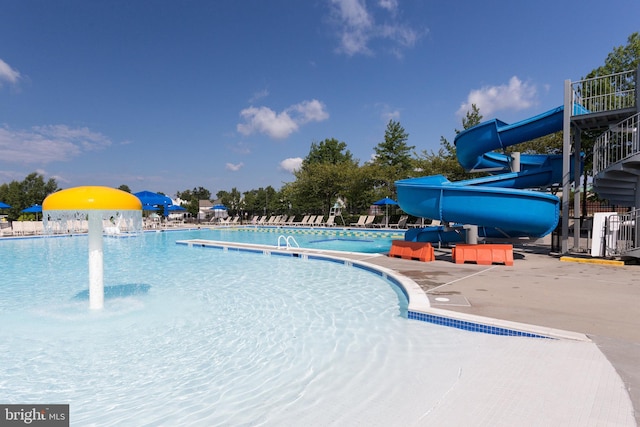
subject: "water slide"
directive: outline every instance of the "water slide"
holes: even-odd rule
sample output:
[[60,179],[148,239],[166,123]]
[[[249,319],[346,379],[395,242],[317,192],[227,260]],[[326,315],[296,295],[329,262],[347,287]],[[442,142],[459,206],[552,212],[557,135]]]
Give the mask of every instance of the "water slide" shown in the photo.
[[[478,225],[478,236],[511,238],[522,237],[543,237],[555,229],[559,219],[559,200],[556,196],[527,189],[544,188],[562,181],[562,155],[520,155],[520,172],[512,172],[512,156],[493,151],[499,150],[562,130],[563,122],[563,107],[559,107],[513,124],[508,124],[496,119],[481,123],[458,134],[454,141],[459,162],[467,171],[490,172],[491,176],[455,182],[450,181],[441,175],[407,179],[396,181],[399,206],[406,212],[414,216],[434,219],[444,223]],[[464,232],[459,229],[453,230],[441,226],[408,230],[404,240],[445,243],[464,241]]]

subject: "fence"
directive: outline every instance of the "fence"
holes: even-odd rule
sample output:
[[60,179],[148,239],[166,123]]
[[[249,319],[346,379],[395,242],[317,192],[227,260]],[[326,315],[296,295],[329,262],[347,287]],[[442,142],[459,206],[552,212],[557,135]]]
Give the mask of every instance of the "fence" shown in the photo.
[[604,236],[611,236],[603,240],[606,246],[605,254],[611,256],[618,255],[622,256],[640,248],[640,239],[639,230],[636,226],[640,217],[640,210],[637,209],[626,213],[615,215],[608,217],[605,226]]
[[586,110],[576,112],[576,115],[609,111],[620,109],[631,108],[636,105],[636,70],[632,70],[604,76],[599,76],[574,82],[572,82],[573,100],[574,104],[581,105]]

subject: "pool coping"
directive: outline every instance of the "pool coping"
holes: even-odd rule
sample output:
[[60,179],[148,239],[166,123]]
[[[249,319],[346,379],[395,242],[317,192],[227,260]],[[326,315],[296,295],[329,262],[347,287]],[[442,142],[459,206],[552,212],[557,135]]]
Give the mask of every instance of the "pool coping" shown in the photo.
[[383,254],[375,254],[289,247],[285,248],[269,245],[242,243],[201,239],[176,240],[176,244],[192,247],[204,247],[218,249],[225,251],[232,250],[266,255],[287,256],[305,259],[314,259],[335,262],[364,269],[393,282],[403,291],[408,301],[408,319],[422,321],[455,328],[496,335],[519,336],[523,337],[561,339],[578,341],[593,342],[586,334],[535,325],[504,320],[435,308],[431,306],[427,294],[415,281],[391,269],[358,259],[360,257],[373,258],[387,256]]

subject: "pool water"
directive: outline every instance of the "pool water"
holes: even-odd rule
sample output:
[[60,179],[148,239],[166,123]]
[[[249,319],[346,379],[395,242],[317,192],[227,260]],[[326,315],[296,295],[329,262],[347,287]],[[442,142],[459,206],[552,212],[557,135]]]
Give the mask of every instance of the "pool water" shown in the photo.
[[[434,414],[445,398],[470,389],[490,409],[486,397],[507,378],[517,378],[523,370],[539,371],[540,381],[556,380],[571,383],[581,371],[552,369],[568,356],[561,352],[568,344],[559,341],[490,336],[404,319],[407,302],[395,286],[380,276],[338,263],[177,245],[176,240],[207,238],[209,230],[182,232],[146,233],[138,237],[104,240],[106,297],[104,310],[88,310],[88,295],[87,236],[2,240],[0,246],[0,402],[25,404],[70,403],[71,424],[80,426],[165,425],[215,426],[242,425],[418,425]],[[549,398],[540,400],[546,405],[572,406],[550,387]],[[572,392],[578,400],[591,398],[589,388],[583,394]],[[458,408],[478,402],[462,396]],[[568,355],[575,354],[575,347],[568,347]],[[494,404],[504,407],[503,399]]]
[[398,231],[360,230],[336,228],[329,229],[323,228],[267,227],[248,227],[244,228],[228,228],[206,229],[200,238],[215,240],[260,244],[277,246],[279,242],[286,246],[286,238],[293,239],[301,247],[313,249],[345,251],[350,252],[377,253],[385,253],[389,251],[393,240],[404,239],[404,233]]

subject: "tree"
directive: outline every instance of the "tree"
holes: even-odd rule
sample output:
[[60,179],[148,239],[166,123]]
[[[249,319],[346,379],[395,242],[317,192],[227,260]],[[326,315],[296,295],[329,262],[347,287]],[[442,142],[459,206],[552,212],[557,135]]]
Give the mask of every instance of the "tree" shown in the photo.
[[603,65],[593,70],[587,74],[586,78],[590,78],[598,76],[603,76],[626,71],[635,70],[638,68],[640,61],[640,32],[634,32],[627,38],[627,45],[623,46],[614,47],[612,52],[610,52],[605,60]]
[[118,187],[119,190],[124,191],[128,193],[131,193],[131,190],[128,185],[124,185],[124,184]]
[[407,142],[409,135],[398,121],[390,120],[385,131],[384,141],[381,142],[374,148],[376,156],[372,163],[380,168],[380,176],[382,192],[394,198],[396,193],[394,183],[397,180],[411,176],[414,165],[413,159],[411,154],[416,146],[409,146]]
[[16,220],[20,215],[20,211],[34,204],[41,204],[48,195],[58,191],[58,186],[55,179],[50,179],[45,182],[43,175],[34,172],[28,175],[23,181],[19,182],[14,180],[7,184],[0,185],[0,199],[12,206],[9,210],[8,216],[10,220]]
[[186,206],[184,206],[187,210],[188,213],[197,218],[199,211],[199,200],[211,200],[211,192],[203,187],[199,187],[192,190],[186,190],[182,192],[177,192],[176,197],[187,202]]
[[345,142],[341,142],[334,138],[329,138],[319,143],[312,142],[309,153],[305,159],[303,160],[302,167],[303,168],[311,164],[322,163],[327,163],[336,165],[346,163],[353,163],[353,158],[351,152],[347,149],[347,145]]
[[219,202],[227,207],[229,215],[238,215],[242,207],[241,203],[242,201],[242,195],[235,187],[229,192],[221,190],[216,195],[217,199],[218,197]]
[[303,161],[300,170],[293,172],[297,180],[284,186],[282,198],[292,204],[293,210],[297,213],[327,213],[337,197],[344,195],[350,183],[350,178],[358,167],[358,162],[354,159],[345,142],[341,142],[332,137],[319,143],[312,142],[308,156]]
[[[456,146],[441,135],[440,144],[440,149],[436,152],[423,150],[419,156],[415,163],[415,168],[422,175],[435,175],[440,174],[445,176],[451,181],[457,181],[467,179],[475,176],[465,170],[459,163],[457,159]],[[482,117],[476,104],[472,104],[471,111],[468,111],[462,121],[463,129],[468,129],[482,122]],[[456,135],[462,131],[454,130]]]

